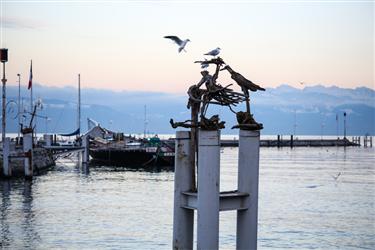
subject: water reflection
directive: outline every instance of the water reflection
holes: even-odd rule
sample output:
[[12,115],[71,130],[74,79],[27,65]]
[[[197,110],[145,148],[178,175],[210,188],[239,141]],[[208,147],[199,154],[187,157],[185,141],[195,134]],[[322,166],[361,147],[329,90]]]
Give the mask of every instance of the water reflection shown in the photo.
[[33,180],[1,180],[1,211],[0,225],[1,223],[1,247],[8,247],[12,246],[12,249],[17,248],[35,248],[40,240],[38,233],[35,229],[35,216],[33,208],[33,193],[32,189],[33,185]]
[[23,187],[24,187],[22,195],[23,196],[22,205],[23,218],[22,229],[24,237],[24,244],[27,244],[23,247],[28,247],[35,248],[36,245],[40,239],[39,235],[38,234],[34,227],[35,225],[35,216],[33,208],[33,196],[32,187],[33,183],[32,180],[25,180],[24,183]]
[[[62,248],[69,249],[166,249],[171,248],[173,204],[173,172],[161,171],[157,169],[133,169],[117,167],[89,165],[87,169],[68,159],[58,161],[54,170],[28,181],[20,180],[0,181],[0,248],[15,249],[37,248],[44,249]],[[302,249],[352,249],[361,247],[375,250],[375,241],[373,236],[375,215],[374,204],[375,183],[374,175],[375,150],[359,148],[297,148],[291,149],[261,148],[260,166],[259,225],[259,249],[287,248]],[[237,158],[238,152],[236,148],[225,148],[222,154],[220,188],[223,191],[236,189],[237,184]],[[220,249],[235,249],[236,213],[226,212],[220,215]]]
[[0,193],[2,194],[1,213],[0,221],[1,227],[1,242],[0,246],[3,247],[9,246],[9,242],[11,242],[12,241],[11,236],[8,220],[9,213],[9,209],[11,205],[10,195],[11,187],[11,182],[8,180],[4,180],[6,181],[1,181],[2,192]]

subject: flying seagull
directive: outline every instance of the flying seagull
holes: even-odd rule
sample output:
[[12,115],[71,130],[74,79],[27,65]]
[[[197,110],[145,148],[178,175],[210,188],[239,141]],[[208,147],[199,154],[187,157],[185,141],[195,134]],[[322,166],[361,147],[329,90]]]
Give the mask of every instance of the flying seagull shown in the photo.
[[340,172],[335,176],[331,175],[334,180],[337,181],[338,179],[341,174],[341,172]]
[[182,41],[179,37],[175,36],[164,36],[164,38],[169,39],[171,39],[173,41],[179,46],[178,50],[179,54],[182,50],[187,51],[184,49],[188,41],[189,43],[190,41],[189,39],[183,40]]
[[220,49],[218,46],[217,48],[209,52],[204,54],[205,55],[216,56],[220,53]]

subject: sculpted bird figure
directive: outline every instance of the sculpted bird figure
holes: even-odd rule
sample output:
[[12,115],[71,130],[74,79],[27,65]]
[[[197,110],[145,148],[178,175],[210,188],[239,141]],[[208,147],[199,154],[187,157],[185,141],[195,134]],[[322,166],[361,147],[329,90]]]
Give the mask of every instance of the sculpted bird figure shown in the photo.
[[222,70],[226,70],[231,74],[231,78],[239,85],[246,96],[249,96],[248,90],[252,91],[254,92],[258,90],[265,91],[265,89],[256,84],[251,81],[247,79],[239,73],[234,71],[229,65],[226,65]]
[[176,36],[164,36],[164,38],[169,39],[171,39],[173,41],[179,46],[178,50],[179,54],[182,50],[187,51],[184,49],[187,43],[191,41],[188,39],[183,40]]

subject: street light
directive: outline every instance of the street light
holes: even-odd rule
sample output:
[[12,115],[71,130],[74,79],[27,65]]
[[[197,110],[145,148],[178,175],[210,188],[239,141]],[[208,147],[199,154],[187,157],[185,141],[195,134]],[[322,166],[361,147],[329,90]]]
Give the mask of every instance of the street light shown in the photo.
[[5,112],[6,104],[6,82],[7,80],[5,76],[5,64],[8,60],[8,49],[4,48],[1,48],[0,51],[0,60],[3,65],[3,69],[2,88],[2,140],[3,144],[5,140],[6,126],[6,116]]

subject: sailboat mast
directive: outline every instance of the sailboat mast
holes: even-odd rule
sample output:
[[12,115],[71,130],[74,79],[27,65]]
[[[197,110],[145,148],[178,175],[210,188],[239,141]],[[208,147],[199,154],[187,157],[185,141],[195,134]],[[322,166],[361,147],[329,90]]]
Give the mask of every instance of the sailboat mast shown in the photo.
[[77,127],[79,132],[79,136],[81,133],[80,129],[81,121],[81,93],[80,78],[80,74],[78,74],[78,112],[77,123]]
[[147,130],[147,107],[148,106],[144,105],[144,138],[146,138]]

